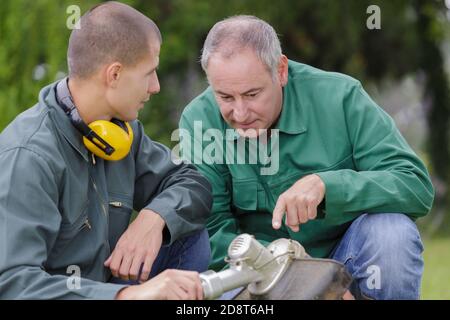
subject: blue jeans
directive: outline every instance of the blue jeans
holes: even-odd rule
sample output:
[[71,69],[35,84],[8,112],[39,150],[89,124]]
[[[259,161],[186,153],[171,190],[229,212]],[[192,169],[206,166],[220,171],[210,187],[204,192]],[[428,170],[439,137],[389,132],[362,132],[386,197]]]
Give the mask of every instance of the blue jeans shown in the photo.
[[[210,248],[208,232],[204,229],[203,230],[177,240],[171,245],[162,246],[152,266],[150,277],[151,278],[157,275],[167,269],[174,269],[196,271],[200,273],[207,270],[210,260],[211,253]],[[126,284],[139,284],[139,281],[117,279],[113,277],[110,281],[111,283]]]
[[354,279],[350,290],[356,298],[368,298],[380,300],[397,299],[420,299],[420,286],[424,265],[422,257],[423,247],[419,232],[414,222],[404,214],[396,213],[385,213],[369,214],[365,213],[354,220],[334,250],[330,257],[343,263]]
[[[329,257],[344,264],[347,270],[354,277],[350,290],[357,300],[364,298],[385,300],[392,299],[420,299],[420,287],[424,264],[422,259],[423,245],[417,228],[414,222],[404,214],[394,213],[379,213],[375,214],[363,214],[353,221],[340,241]],[[225,293],[218,299],[227,300],[234,298],[243,288],[239,288]]]

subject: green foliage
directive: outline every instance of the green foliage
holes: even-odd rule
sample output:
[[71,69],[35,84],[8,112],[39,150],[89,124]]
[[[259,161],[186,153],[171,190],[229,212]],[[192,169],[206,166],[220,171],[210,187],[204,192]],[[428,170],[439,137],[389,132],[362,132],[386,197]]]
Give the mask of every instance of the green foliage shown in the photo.
[[[35,1],[17,0],[7,0],[0,3],[0,106],[0,128],[4,127],[19,113],[36,103],[40,88],[49,83],[55,81],[58,71],[67,72],[66,59],[67,41],[70,33],[66,26],[66,9],[73,1],[65,1],[39,0]],[[45,67],[46,73],[40,80],[33,80],[33,73],[38,65]],[[93,1],[83,1],[82,10],[90,7]]]

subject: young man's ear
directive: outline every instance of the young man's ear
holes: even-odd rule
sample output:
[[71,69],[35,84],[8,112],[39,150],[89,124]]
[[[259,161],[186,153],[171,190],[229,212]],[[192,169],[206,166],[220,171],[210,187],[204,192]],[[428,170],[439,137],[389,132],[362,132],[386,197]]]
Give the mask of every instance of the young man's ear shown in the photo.
[[106,67],[106,83],[108,87],[113,87],[113,88],[117,87],[118,82],[120,78],[123,68],[122,64],[118,62],[115,62]]
[[288,59],[285,55],[281,55],[278,66],[278,76],[280,84],[283,88],[287,83],[288,79]]

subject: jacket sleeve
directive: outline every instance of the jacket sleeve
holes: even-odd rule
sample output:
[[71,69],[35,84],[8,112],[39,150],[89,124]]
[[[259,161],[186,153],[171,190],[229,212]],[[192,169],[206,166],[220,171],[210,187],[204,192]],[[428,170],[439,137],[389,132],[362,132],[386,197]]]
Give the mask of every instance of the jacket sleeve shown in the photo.
[[33,151],[23,148],[15,148],[0,153],[0,200],[0,299],[113,299],[119,290],[125,286],[103,283],[81,278],[78,286],[73,286],[77,283],[71,275],[52,275],[46,272],[47,259],[57,238],[60,227],[61,217],[58,208],[58,200],[59,196],[57,180],[47,161]]
[[363,212],[400,212],[414,218],[426,215],[431,208],[434,196],[434,190],[427,171],[423,163],[409,146],[396,127],[393,119],[382,110],[369,96],[359,84],[352,87],[343,104],[343,111],[348,138],[352,146],[353,154],[353,160],[356,170],[347,169],[318,173],[326,185],[326,210],[327,218],[338,219],[347,213]]
[[136,167],[136,174],[134,198],[134,206],[137,211],[145,208],[155,211],[165,220],[166,226],[163,242],[171,244],[176,240],[188,234],[205,228],[205,224],[212,205],[211,187],[207,179],[200,174],[194,166],[178,161],[172,161],[172,155],[171,150],[159,143],[153,141],[145,134],[141,123],[136,120],[134,128],[136,143],[134,152]]

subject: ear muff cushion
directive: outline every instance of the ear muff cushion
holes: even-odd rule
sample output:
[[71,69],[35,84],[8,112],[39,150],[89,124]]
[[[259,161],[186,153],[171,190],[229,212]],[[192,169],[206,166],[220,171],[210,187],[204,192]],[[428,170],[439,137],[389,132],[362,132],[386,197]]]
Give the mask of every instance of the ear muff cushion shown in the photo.
[[127,131],[117,124],[110,121],[103,120],[99,120],[93,122],[89,124],[89,128],[90,128],[116,150],[110,155],[105,154],[103,151],[90,141],[87,138],[83,137],[84,144],[90,151],[99,157],[106,160],[110,160],[115,161],[123,159],[130,151],[133,139],[133,132],[130,125],[126,121],[124,124],[128,130]]

